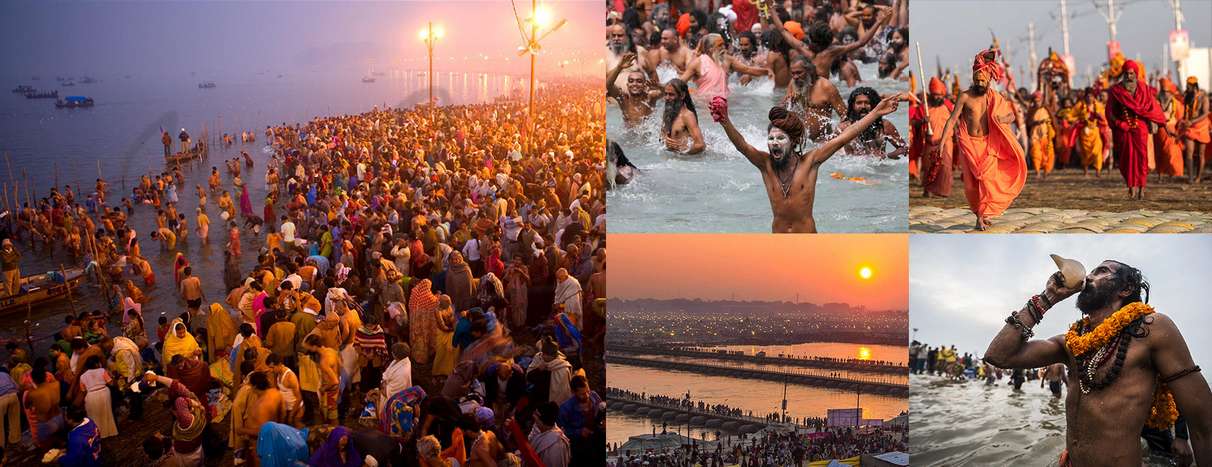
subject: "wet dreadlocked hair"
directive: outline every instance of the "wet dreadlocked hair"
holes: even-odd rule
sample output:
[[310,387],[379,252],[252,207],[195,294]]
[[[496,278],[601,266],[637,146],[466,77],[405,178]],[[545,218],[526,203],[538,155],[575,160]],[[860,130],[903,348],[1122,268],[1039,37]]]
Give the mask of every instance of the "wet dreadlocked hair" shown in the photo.
[[1109,260],[1119,265],[1115,273],[1115,279],[1118,290],[1131,290],[1131,294],[1124,299],[1124,304],[1138,302],[1148,303],[1150,286],[1140,270],[1124,263],[1114,260]]
[[[864,114],[859,114],[854,109],[856,99],[860,95],[866,96],[871,104],[872,108],[881,101],[881,96],[871,87],[861,86],[854,89],[848,97],[847,106],[847,120],[855,124],[866,115]],[[858,137],[861,141],[871,141],[879,137],[883,128],[882,116],[874,120],[871,125],[863,130]]]
[[669,81],[666,85],[673,87],[675,92],[679,97],[672,103],[666,103],[663,118],[663,125],[662,132],[666,135],[670,134],[673,124],[683,108],[688,108],[697,118],[697,112],[688,91],[688,87],[685,81],[676,78]]

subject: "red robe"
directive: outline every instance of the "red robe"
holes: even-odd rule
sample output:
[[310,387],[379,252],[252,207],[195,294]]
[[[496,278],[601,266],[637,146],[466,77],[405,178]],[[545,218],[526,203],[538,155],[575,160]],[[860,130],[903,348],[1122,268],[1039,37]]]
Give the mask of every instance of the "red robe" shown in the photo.
[[1148,173],[1148,141],[1150,137],[1149,121],[1163,126],[1166,120],[1155,97],[1157,92],[1143,81],[1138,81],[1134,93],[1129,92],[1122,84],[1116,84],[1109,89],[1106,115],[1112,134],[1113,150],[1117,161],[1117,165],[1128,187],[1145,187]]

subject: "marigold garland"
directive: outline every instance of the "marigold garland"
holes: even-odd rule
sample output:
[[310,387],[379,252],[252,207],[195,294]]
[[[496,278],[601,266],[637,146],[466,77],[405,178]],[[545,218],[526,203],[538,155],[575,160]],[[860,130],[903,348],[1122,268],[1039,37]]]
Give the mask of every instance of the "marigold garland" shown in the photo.
[[[1090,332],[1080,336],[1077,332],[1088,324],[1088,318],[1083,318],[1072,325],[1066,335],[1066,346],[1074,357],[1080,357],[1105,345],[1128,325],[1140,318],[1156,312],[1152,307],[1141,302],[1134,302],[1123,307],[1106,319]],[[1156,429],[1166,429],[1172,425],[1179,415],[1171,392],[1167,386],[1159,382],[1154,394],[1154,399],[1146,425]]]
[[1139,318],[1155,312],[1152,307],[1141,302],[1134,302],[1123,307],[1104,320],[1092,331],[1083,335],[1078,335],[1079,329],[1084,328],[1088,322],[1088,317],[1084,317],[1072,325],[1066,336],[1066,345],[1074,357],[1080,357],[1107,344],[1112,338],[1116,336],[1128,325]]

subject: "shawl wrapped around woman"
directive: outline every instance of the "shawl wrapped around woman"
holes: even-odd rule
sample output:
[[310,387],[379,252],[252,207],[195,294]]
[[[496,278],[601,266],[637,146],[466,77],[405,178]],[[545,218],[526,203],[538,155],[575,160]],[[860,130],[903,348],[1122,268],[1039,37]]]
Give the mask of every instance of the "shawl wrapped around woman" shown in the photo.
[[398,440],[402,439],[412,432],[414,425],[417,421],[418,409],[419,404],[426,398],[426,392],[419,386],[414,386],[391,395],[385,403],[380,415],[380,430],[385,434]]
[[415,363],[422,364],[428,364],[436,323],[436,315],[438,299],[431,291],[431,280],[423,279],[412,289],[407,309],[410,321],[409,340],[412,345],[412,358]]
[[210,353],[209,360],[211,362],[221,359],[221,349],[231,346],[234,341],[237,331],[237,327],[231,316],[221,304],[217,303],[212,303],[210,307],[210,311],[207,318],[207,347]]
[[460,256],[452,255],[448,270],[446,274],[445,287],[446,293],[451,297],[453,305],[456,311],[467,310],[473,306],[476,287],[474,279],[468,265]]
[[201,350],[194,337],[186,330],[184,337],[178,337],[176,332],[179,326],[182,330],[186,328],[181,319],[177,318],[172,321],[168,332],[165,337],[162,353],[162,365],[167,366],[174,355],[182,355],[186,357],[190,357],[197,351]]
[[389,355],[385,334],[380,326],[372,324],[370,325],[364,325],[358,328],[354,336],[353,345],[355,349],[361,355],[368,360],[384,361]]
[[262,467],[294,467],[301,464],[305,464],[309,459],[309,451],[307,443],[308,427],[300,430],[288,425],[272,422],[267,422],[261,426],[258,438],[256,451]]
[[346,460],[342,461],[340,456],[339,439],[350,436],[350,431],[343,426],[335,427],[325,442],[310,458],[309,465],[315,467],[361,467],[363,459],[354,445],[353,440],[348,438],[344,452]]

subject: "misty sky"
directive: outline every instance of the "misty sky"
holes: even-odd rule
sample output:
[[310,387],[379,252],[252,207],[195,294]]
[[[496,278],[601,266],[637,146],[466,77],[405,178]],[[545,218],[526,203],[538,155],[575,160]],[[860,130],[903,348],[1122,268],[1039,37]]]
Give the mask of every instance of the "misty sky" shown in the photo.
[[[869,234],[819,235],[718,234],[610,234],[610,261],[607,278],[610,298],[698,298],[710,300],[736,300],[794,301],[798,292],[800,301],[814,303],[841,302],[876,309],[905,310],[908,290],[908,241],[905,235]],[[858,272],[862,266],[870,267],[873,273],[870,279],[859,279]]]
[[[991,44],[990,27],[996,33],[1014,68],[1020,86],[1031,86],[1031,78],[1018,78],[1019,66],[1026,66],[1029,54],[1028,35],[1028,22],[1035,21],[1037,57],[1042,60],[1050,46],[1059,53],[1063,50],[1058,0],[999,0],[995,1],[911,0],[910,41],[920,41],[927,75],[933,75],[937,54],[945,67],[960,71],[962,76],[967,76],[974,55]],[[1117,6],[1123,5],[1116,35],[1128,59],[1140,58],[1152,70],[1161,62],[1163,48],[1175,23],[1169,0],[1116,0]],[[1087,66],[1092,66],[1095,74],[1106,60],[1106,43],[1109,39],[1107,23],[1095,9],[1091,0],[1067,0],[1070,18],[1070,51],[1076,61],[1076,84],[1085,86]],[[1192,47],[1212,47],[1212,0],[1181,0],[1185,17],[1183,28],[1189,31]],[[916,71],[916,56],[911,61]],[[1034,75],[1036,64],[1029,68]],[[1102,5],[1107,0],[1097,0]]]
[[[509,1],[319,2],[55,2],[0,1],[0,74],[24,80],[35,74],[44,77],[89,75],[102,79],[130,74],[158,77],[185,75],[192,71],[207,78],[243,77],[262,71],[273,74],[351,69],[364,73],[373,63],[378,71],[394,66],[424,67],[427,52],[417,34],[429,18],[444,25],[447,36],[437,42],[435,70],[528,72],[528,63],[515,54],[522,41]],[[576,70],[597,76],[601,73],[603,6],[600,1],[545,1],[556,17],[569,22],[543,42],[545,49],[539,60],[540,67],[555,67],[562,60],[580,60]],[[519,0],[517,5],[523,18],[529,13],[530,1]]]
[[[1177,323],[1197,363],[1206,366],[1212,363],[1212,318],[1206,298],[1207,278],[1212,277],[1212,264],[1201,260],[1212,257],[1212,241],[1205,235],[1160,235],[1073,235],[911,236],[910,329],[917,328],[916,339],[934,345],[956,345],[960,351],[982,354],[1011,311],[1021,308],[1029,297],[1042,291],[1046,280],[1058,269],[1048,255],[1053,253],[1080,261],[1089,271],[1105,260],[1114,259],[1141,269],[1150,285],[1149,303]],[[1056,305],[1034,329],[1037,336],[1048,337],[1064,333],[1080,316],[1075,295]]]

